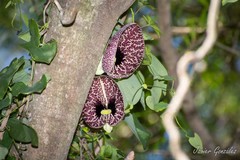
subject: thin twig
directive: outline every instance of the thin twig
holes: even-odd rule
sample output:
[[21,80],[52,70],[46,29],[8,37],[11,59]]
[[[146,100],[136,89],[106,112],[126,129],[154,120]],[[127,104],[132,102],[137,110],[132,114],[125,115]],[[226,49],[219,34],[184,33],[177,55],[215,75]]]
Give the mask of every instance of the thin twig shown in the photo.
[[[18,118],[21,118],[22,116],[23,111],[25,106],[27,102],[27,97],[24,97],[24,99],[22,101],[23,106],[22,104],[21,106],[19,105],[20,106],[19,109],[18,114]],[[24,104],[23,103],[24,101]]]
[[15,108],[17,108],[17,105],[15,104],[13,105],[11,105],[11,106],[6,112],[5,116],[2,121],[0,128],[0,140],[2,140],[3,139],[3,135],[8,121],[10,115]]
[[4,132],[5,132],[5,129],[9,118],[11,114],[14,110],[22,107],[27,101],[27,100],[25,97],[21,102],[21,103],[17,105],[18,104],[12,104],[10,107],[6,112],[5,116],[2,121],[1,123],[0,130],[0,140],[2,140]]
[[46,11],[49,6],[52,2],[52,0],[48,0],[48,1],[44,8],[43,13],[43,21],[45,25],[46,22]]
[[53,0],[55,5],[56,5],[56,6],[60,13],[60,16],[63,16],[63,11],[64,13],[63,9],[58,1],[59,0]]
[[199,27],[188,27],[184,26],[182,27],[178,27],[174,26],[176,27],[172,27],[172,31],[173,35],[179,35],[193,33],[191,32],[199,33],[199,34],[204,32],[205,30],[205,28]]
[[17,155],[18,158],[17,159],[23,160],[21,152],[18,147],[14,139],[13,141],[13,145],[17,153],[16,157]]
[[61,15],[62,17],[63,11],[63,10],[59,2],[57,1],[59,0],[48,0],[48,1],[44,8],[43,13],[43,21],[45,25],[46,21],[46,11],[50,4],[53,3],[55,4]]
[[85,139],[80,139],[80,143],[79,141],[81,148],[83,147],[90,159],[90,160],[94,160],[94,156],[90,153],[92,152],[88,150],[90,149],[86,146],[87,144]]
[[[33,60],[32,59],[31,73],[30,82],[30,86],[34,85],[33,84],[34,79],[35,71],[36,62]],[[28,95],[27,98],[27,102],[24,108],[24,112],[25,114],[28,110],[29,106],[29,102],[31,101],[31,96],[33,95]]]
[[224,50],[237,56],[240,56],[240,52],[237,50],[233,48],[227,46],[219,42],[216,42],[216,46]]
[[175,159],[180,160],[189,160],[189,157],[185,154],[181,148],[180,143],[180,135],[177,127],[174,121],[174,118],[180,109],[185,96],[187,93],[189,89],[192,79],[191,75],[189,75],[188,71],[190,64],[192,64],[203,59],[213,46],[215,42],[217,35],[217,31],[216,33],[217,27],[216,28],[217,23],[217,19],[220,5],[220,0],[211,0],[211,2],[209,8],[208,16],[207,21],[207,35],[202,45],[194,52],[190,52],[186,54],[184,54],[178,62],[177,67],[177,71],[179,82],[179,84],[176,90],[175,96],[172,99],[167,109],[162,116],[163,124],[166,130],[169,135],[169,142],[171,153]]
[[[26,96],[23,101],[25,105],[24,105],[20,107],[18,115],[21,117],[19,118],[22,118],[24,113],[26,115],[27,112],[29,107],[29,104],[32,98],[31,99],[32,95],[31,93],[29,96],[28,94],[27,98]],[[36,62],[32,60],[31,72],[29,84],[31,87],[33,84],[35,70],[35,66]]]
[[99,139],[98,141],[97,139],[97,145],[99,146],[96,146],[94,151],[94,155],[98,155],[98,153],[99,153],[101,148],[103,145],[103,139]]

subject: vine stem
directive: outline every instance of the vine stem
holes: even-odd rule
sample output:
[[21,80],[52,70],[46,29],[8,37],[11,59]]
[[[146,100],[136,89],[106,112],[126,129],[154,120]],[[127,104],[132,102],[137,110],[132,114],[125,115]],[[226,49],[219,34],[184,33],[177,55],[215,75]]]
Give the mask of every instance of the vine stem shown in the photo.
[[205,39],[202,45],[195,51],[189,52],[181,57],[177,64],[177,71],[179,82],[179,84],[176,90],[176,94],[175,95],[172,99],[167,108],[167,109],[162,116],[163,124],[169,136],[170,149],[171,153],[176,160],[189,160],[189,158],[183,151],[180,145],[180,134],[176,125],[174,121],[174,118],[180,109],[185,96],[187,93],[190,87],[192,80],[192,74],[189,74],[189,67],[192,63],[194,65],[205,57],[213,46],[216,40],[217,36],[217,22],[218,14],[220,6],[220,0],[211,0],[207,19],[207,34]]
[[59,0],[48,0],[48,1],[44,8],[43,13],[43,21],[45,25],[46,21],[46,11],[50,4],[53,3],[55,4],[61,15],[63,14],[63,10],[59,2],[57,1]]
[[46,11],[49,6],[52,2],[52,0],[48,0],[48,1],[44,8],[43,13],[43,22],[45,25],[46,21]]
[[1,123],[0,130],[0,140],[2,140],[4,132],[5,132],[5,129],[9,118],[12,112],[19,107],[20,107],[26,103],[27,101],[28,100],[24,98],[19,106],[16,104],[12,104],[10,108],[6,111],[5,117],[3,119]]
[[102,138],[98,140],[97,141],[97,145],[99,145],[95,148],[94,155],[96,155],[100,152],[101,148],[105,143],[105,137]]
[[152,27],[150,26],[152,25],[148,24],[141,27],[141,29],[143,29],[147,27]]
[[[29,107],[29,104],[31,100],[31,96],[33,95],[29,95],[25,98],[26,100],[25,104],[24,102],[25,105],[19,108],[19,114],[21,118],[22,116],[22,114],[27,112]],[[33,60],[32,59],[31,72],[29,84],[31,87],[33,84],[34,76],[35,72],[35,68],[36,62]]]
[[86,145],[86,143],[85,139],[81,139],[80,142],[80,146],[82,146],[86,152],[90,159],[90,160],[94,160],[94,157],[91,153]]
[[14,105],[10,105],[12,106],[6,111],[6,114],[2,121],[0,128],[0,140],[4,139],[3,138],[3,135],[5,131],[6,126],[10,115],[15,108],[17,108],[17,106],[15,103]]
[[146,6],[145,5],[140,7],[136,10],[135,15],[137,15],[138,14],[140,10],[142,10],[144,7],[148,7]]
[[20,160],[24,160],[23,159],[21,155],[21,152],[20,152],[18,147],[14,139],[13,141],[13,145],[18,155],[18,157]]

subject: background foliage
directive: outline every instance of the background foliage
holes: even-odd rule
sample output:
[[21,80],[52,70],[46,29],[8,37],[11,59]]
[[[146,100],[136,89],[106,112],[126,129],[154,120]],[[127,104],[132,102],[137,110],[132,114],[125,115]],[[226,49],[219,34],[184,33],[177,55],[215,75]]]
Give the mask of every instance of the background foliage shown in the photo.
[[[119,19],[118,23],[113,31],[113,35],[123,24],[135,22],[143,28],[146,47],[144,60],[138,71],[129,78],[117,81],[123,94],[126,116],[124,120],[114,128],[112,133],[107,133],[103,130],[93,131],[80,122],[69,153],[69,159],[75,159],[83,157],[87,159],[123,159],[129,151],[134,150],[136,154],[136,159],[171,159],[168,147],[168,137],[161,123],[161,116],[169,101],[174,93],[173,84],[173,79],[164,66],[169,62],[162,62],[158,41],[161,36],[161,32],[158,27],[158,17],[156,5],[156,0],[139,0],[125,13]],[[45,75],[37,82],[33,84],[34,67],[35,63],[50,63],[56,51],[56,41],[45,43],[42,36],[47,24],[42,24],[42,13],[44,1],[26,0],[2,0],[0,4],[0,57],[0,67],[10,66],[0,71],[0,98],[1,124],[8,117],[7,125],[0,146],[0,158],[14,159],[14,156],[8,154],[9,149],[14,146],[18,153],[16,157],[21,155],[25,148],[22,144],[29,143],[33,146],[38,146],[37,134],[34,129],[27,125],[29,117],[26,107],[30,101],[33,93],[40,93],[46,86],[50,78]],[[194,95],[194,101],[200,116],[218,146],[227,148],[236,144],[239,148],[239,114],[239,82],[240,63],[239,54],[239,12],[240,2],[228,0],[223,0],[219,20],[218,41],[206,59],[207,70],[200,74],[196,74],[192,88]],[[188,27],[192,29],[187,33],[174,32],[172,42],[180,57],[185,51],[198,48],[205,36],[206,20],[209,4],[209,0],[200,0],[196,1],[186,0],[176,1],[172,0],[172,25],[178,27]],[[205,155],[193,155],[193,148],[202,145],[201,138],[189,126],[184,114],[181,111],[175,119],[182,131],[182,139],[184,148],[192,158],[200,158]],[[10,63],[13,57],[20,57],[15,59]]]

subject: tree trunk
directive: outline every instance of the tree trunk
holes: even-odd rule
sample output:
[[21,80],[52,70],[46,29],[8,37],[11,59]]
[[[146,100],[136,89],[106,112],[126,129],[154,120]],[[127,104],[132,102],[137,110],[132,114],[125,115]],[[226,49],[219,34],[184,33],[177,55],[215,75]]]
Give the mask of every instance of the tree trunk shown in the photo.
[[[68,27],[64,27],[60,21],[59,13],[54,4],[51,9],[50,18],[50,26],[46,38],[47,40],[54,39],[58,42],[58,52],[51,65],[37,65],[35,79],[39,79],[44,72],[52,78],[45,91],[40,95],[35,95],[31,105],[31,117],[32,115],[31,126],[37,131],[39,138],[39,148],[33,148],[29,147],[27,151],[23,154],[24,159],[33,160],[61,160],[67,158],[69,148],[71,144],[82,110],[84,104],[96,70],[105,46],[111,34],[113,28],[117,21],[118,17],[130,7],[135,0],[120,0],[116,1],[108,0],[81,0],[78,9],[78,13],[74,23]],[[68,5],[66,3],[74,3],[80,0],[74,0],[70,2],[66,0],[59,0],[60,5],[64,8]]]

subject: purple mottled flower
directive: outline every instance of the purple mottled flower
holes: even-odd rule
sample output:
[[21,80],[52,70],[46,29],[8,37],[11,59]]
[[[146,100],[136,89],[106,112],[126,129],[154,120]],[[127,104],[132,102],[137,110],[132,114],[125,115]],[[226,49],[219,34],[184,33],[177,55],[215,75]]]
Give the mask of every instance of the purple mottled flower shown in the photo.
[[99,76],[95,77],[89,92],[88,95],[87,99],[84,106],[82,114],[83,119],[88,126],[92,128],[100,128],[102,127],[106,124],[113,126],[123,119],[124,115],[124,107],[123,98],[121,93],[117,85],[112,79],[107,76]]
[[106,72],[110,77],[119,79],[120,78],[126,78],[133,74],[135,70],[139,67],[144,57],[144,41],[142,33],[141,27],[135,23],[131,23],[124,26],[113,36],[109,42],[105,53],[103,57],[102,65],[104,72]]

